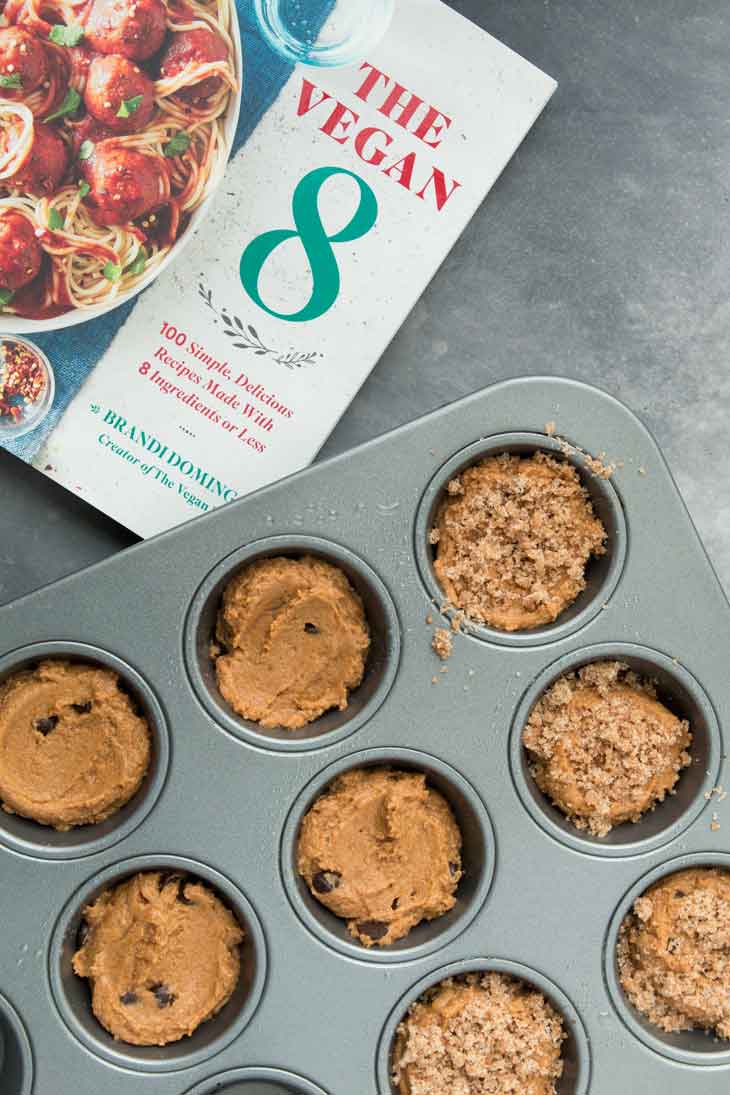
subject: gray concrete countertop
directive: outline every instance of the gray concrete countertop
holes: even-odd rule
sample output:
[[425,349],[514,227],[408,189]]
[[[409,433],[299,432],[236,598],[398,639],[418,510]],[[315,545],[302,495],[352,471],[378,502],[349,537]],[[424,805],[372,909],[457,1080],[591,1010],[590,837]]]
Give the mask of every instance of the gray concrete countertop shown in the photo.
[[[724,0],[453,0],[454,7],[554,76],[561,83],[557,93],[323,449],[329,456],[499,379],[530,373],[562,374],[595,383],[618,396],[642,416],[661,444],[722,581],[730,589],[730,480],[724,466],[730,410],[730,292],[728,64],[730,57],[730,5]],[[135,537],[6,453],[0,451],[0,603],[128,546]]]

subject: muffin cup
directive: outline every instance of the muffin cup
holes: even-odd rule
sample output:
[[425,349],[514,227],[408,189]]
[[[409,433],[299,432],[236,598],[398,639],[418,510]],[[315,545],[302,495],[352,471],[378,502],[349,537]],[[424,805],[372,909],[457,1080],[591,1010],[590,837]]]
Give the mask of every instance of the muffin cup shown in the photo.
[[559,640],[581,629],[605,606],[618,584],[624,565],[627,547],[626,520],[619,495],[611,482],[589,472],[579,452],[564,454],[556,438],[530,432],[510,432],[479,440],[456,453],[433,476],[420,501],[415,520],[415,551],[418,570],[428,596],[437,610],[445,606],[447,615],[459,615],[459,608],[451,604],[434,571],[435,549],[429,542],[429,535],[436,521],[438,510],[446,494],[447,484],[467,468],[486,458],[505,453],[529,456],[539,451],[570,463],[577,469],[581,482],[589,494],[596,516],[601,520],[607,535],[605,555],[590,558],[586,568],[586,587],[553,623],[528,630],[509,632],[478,623],[464,616],[460,624],[466,632],[483,641],[514,647],[535,646]]
[[654,868],[638,880],[623,897],[611,918],[604,946],[604,978],[612,1004],[621,1021],[636,1038],[652,1051],[681,1064],[693,1066],[730,1066],[730,1041],[717,1039],[714,1035],[700,1029],[671,1033],[665,1032],[655,1025],[630,1002],[620,983],[617,958],[617,946],[621,925],[637,899],[652,885],[662,879],[683,869],[703,867],[717,867],[730,870],[730,853],[708,852],[685,855],[668,861]]
[[7,998],[0,994],[0,1090],[3,1095],[30,1095],[33,1084],[33,1061],[30,1043],[24,1026],[19,1016]]
[[[385,964],[403,962],[423,957],[451,942],[466,929],[486,900],[495,873],[496,851],[494,832],[487,810],[478,794],[462,775],[443,761],[427,753],[404,748],[377,748],[346,756],[323,770],[305,787],[296,800],[285,823],[281,844],[281,873],[287,895],[298,917],[321,941],[341,954],[361,961]],[[365,947],[354,939],[347,930],[346,921],[333,913],[313,897],[304,879],[299,875],[296,864],[298,836],[303,817],[318,798],[338,775],[350,770],[364,767],[387,767],[426,774],[429,785],[441,792],[451,807],[462,835],[462,861],[463,875],[458,887],[456,905],[448,912],[432,920],[419,923],[404,938],[386,946]]]
[[169,734],[163,710],[152,689],[136,670],[106,650],[80,642],[51,641],[38,643],[20,648],[0,658],[0,683],[17,671],[30,668],[46,659],[62,659],[110,668],[119,675],[121,682],[142,711],[148,722],[151,738],[151,752],[149,768],[139,788],[127,802],[104,821],[78,826],[66,831],[59,831],[20,815],[0,810],[0,842],[20,854],[43,859],[71,859],[90,855],[114,845],[135,830],[154,807],[165,784],[170,758]]
[[[532,683],[518,706],[510,733],[510,764],[513,781],[522,802],[537,824],[556,840],[575,850],[589,855],[611,857],[631,856],[652,851],[673,840],[694,821],[709,803],[709,793],[718,782],[723,748],[720,728],[713,706],[701,686],[687,670],[660,652],[634,644],[608,643],[584,648],[566,655],[551,665]],[[657,682],[658,698],[676,715],[689,721],[692,735],[691,764],[680,772],[675,791],[635,823],[629,821],[616,826],[603,838],[576,827],[537,785],[529,769],[530,758],[521,738],[531,711],[544,693],[557,679],[588,664],[600,661],[619,661],[625,663],[638,674]]]
[[[240,890],[225,876],[201,862],[173,855],[145,855],[122,861],[107,868],[88,880],[67,902],[54,928],[49,949],[49,974],[52,996],[62,1019],[72,1034],[93,1054],[118,1067],[149,1073],[159,1073],[192,1067],[212,1057],[237,1037],[253,1017],[262,996],[266,979],[267,957],[264,933],[254,908]],[[91,1008],[91,995],[88,981],[74,973],[72,966],[84,909],[103,892],[140,871],[174,870],[191,876],[209,885],[235,915],[245,934],[241,949],[241,973],[232,997],[216,1015],[203,1023],[189,1036],[164,1046],[136,1046],[114,1039],[97,1020]]]
[[189,1090],[185,1095],[326,1095],[323,1089],[308,1080],[277,1068],[240,1068],[217,1074],[208,1078]]
[[556,1086],[556,1095],[586,1095],[589,1087],[591,1068],[589,1042],[580,1016],[567,996],[546,976],[529,967],[513,961],[489,957],[462,960],[433,971],[418,982],[402,997],[387,1019],[380,1038],[376,1064],[377,1081],[380,1095],[397,1095],[397,1090],[392,1081],[392,1067],[394,1044],[397,1029],[410,1007],[428,990],[448,978],[456,978],[469,973],[498,972],[521,980],[542,993],[563,1019],[567,1037],[563,1044],[562,1055],[564,1064],[563,1073]]
[[[329,746],[354,733],[378,710],[394,681],[398,666],[400,647],[400,629],[396,609],[384,584],[371,568],[349,550],[322,538],[305,536],[276,536],[254,542],[228,556],[209,573],[195,595],[186,621],[184,651],[188,674],[197,697],[214,720],[239,739],[260,748],[293,752]],[[275,557],[297,558],[306,555],[312,555],[341,569],[362,599],[371,634],[371,642],[362,683],[350,692],[346,710],[330,710],[300,729],[265,728],[236,714],[220,693],[210,650],[223,593],[230,580],[245,566],[256,560]]]

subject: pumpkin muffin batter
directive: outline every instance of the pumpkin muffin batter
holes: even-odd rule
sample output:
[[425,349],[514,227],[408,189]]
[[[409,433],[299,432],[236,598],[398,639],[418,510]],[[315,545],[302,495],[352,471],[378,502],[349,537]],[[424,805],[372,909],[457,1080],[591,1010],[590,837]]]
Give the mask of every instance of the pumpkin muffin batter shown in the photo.
[[561,1045],[566,1036],[562,1019],[539,991],[523,982],[500,973],[488,972],[444,981],[430,990],[412,1006],[398,1029],[393,1056],[393,1082],[400,1095],[553,1095],[562,1072]]
[[332,708],[346,709],[349,691],[361,683],[370,642],[369,631],[361,599],[339,567],[307,555],[299,559],[280,557],[257,560],[236,574],[224,591],[212,653],[220,692],[236,713],[267,728],[299,729]]
[[47,659],[34,668],[21,670],[8,677],[0,687],[0,797],[4,809],[61,830],[105,820],[127,802],[139,788],[150,762],[150,733],[146,719],[136,712],[131,698],[120,690],[118,674],[102,666]]
[[553,622],[586,586],[585,570],[590,557],[604,554],[606,533],[572,464],[537,451],[532,457],[505,454],[487,458],[466,469],[448,484],[446,497],[439,510],[430,538],[435,547],[434,571],[451,604],[462,610],[470,619],[503,631],[527,630]]
[[461,875],[461,834],[448,804],[440,793],[427,785],[425,774],[383,768],[354,769],[337,777],[303,818],[298,841],[297,866],[315,898],[346,922],[349,932],[365,946],[390,944],[407,935],[417,923],[438,917],[455,905],[455,894]]
[[637,900],[622,926],[618,946],[618,962],[620,981],[631,1003],[659,1028],[668,1032],[700,1028],[714,1031],[719,1038],[730,1039],[730,872],[719,868],[701,867],[679,871],[655,883]]
[[244,935],[235,917],[210,888],[184,875],[156,871],[139,873],[99,896],[84,912],[83,943],[72,959],[75,974],[90,981],[93,1013],[114,1038],[135,1045],[166,1045],[192,1033],[199,1025],[216,1014],[230,998],[238,982],[240,970],[239,947]]
[[558,679],[545,693],[532,710],[522,737],[531,759],[531,771],[539,787],[579,829],[587,829],[595,836],[605,836],[613,826],[628,821],[635,822],[664,799],[678,781],[680,770],[690,764],[691,733],[687,722],[678,718],[657,700],[653,686],[620,662],[596,662]]

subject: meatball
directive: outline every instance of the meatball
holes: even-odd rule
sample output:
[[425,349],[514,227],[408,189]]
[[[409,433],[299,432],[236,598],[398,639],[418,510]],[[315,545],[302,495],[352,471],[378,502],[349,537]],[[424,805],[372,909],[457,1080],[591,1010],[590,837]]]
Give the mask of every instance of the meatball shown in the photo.
[[114,139],[98,143],[90,159],[83,164],[84,175],[91,189],[87,199],[94,219],[101,225],[122,225],[142,216],[164,203],[169,195],[169,178],[166,165],[158,158],[145,153],[119,146]]
[[[148,125],[154,111],[154,86],[152,80],[132,61],[119,55],[96,56],[89,67],[84,99],[87,112],[114,133],[127,134],[139,131]],[[125,110],[124,105],[138,98],[142,99],[133,111]],[[120,118],[120,110],[127,115]]]
[[85,39],[91,47],[102,54],[115,54],[139,61],[146,60],[161,48],[166,30],[166,10],[163,0],[92,0],[85,22]]
[[82,145],[88,141],[95,145],[106,139],[114,137],[114,133],[107,127],[98,122],[91,114],[85,114],[76,122],[72,123],[69,129],[73,158],[77,158]]
[[45,48],[42,42],[23,27],[10,26],[0,29],[0,76],[12,78],[18,76],[20,81],[20,89],[25,95],[39,88],[47,76],[48,66]]
[[[161,75],[166,78],[175,76],[191,64],[205,64],[216,61],[225,61],[228,57],[228,50],[222,38],[214,31],[202,28],[195,28],[173,33],[162,57],[160,67]],[[192,104],[203,103],[214,95],[220,86],[221,80],[216,76],[208,76],[200,81],[182,89],[178,94],[180,98]]]
[[[41,197],[53,194],[57,189],[66,171],[68,159],[66,145],[56,131],[49,125],[36,121],[34,126],[31,150],[21,166],[5,183],[12,189],[26,192]],[[1,143],[4,148],[20,138],[20,128],[16,125],[12,125],[3,134]]]
[[42,250],[36,237],[34,227],[28,219],[21,214],[12,210],[0,215],[0,287],[14,291],[18,290],[33,280],[39,272],[42,260]]

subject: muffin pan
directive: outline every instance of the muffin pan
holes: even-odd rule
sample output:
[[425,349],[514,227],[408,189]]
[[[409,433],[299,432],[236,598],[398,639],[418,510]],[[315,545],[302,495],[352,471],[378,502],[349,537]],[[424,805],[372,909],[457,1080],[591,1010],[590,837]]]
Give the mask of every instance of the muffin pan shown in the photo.
[[[49,655],[98,661],[115,668],[150,720],[156,758],[144,785],[123,811],[100,826],[59,834],[10,815],[0,815],[0,1090],[3,1095],[96,1095],[107,1087],[122,1095],[146,1091],[169,1095],[391,1095],[389,1061],[394,1030],[405,1009],[422,991],[444,977],[487,968],[517,973],[547,994],[566,1021],[565,1068],[559,1095],[613,1095],[617,1089],[680,1095],[724,1095],[730,1083],[730,1046],[698,1031],[670,1036],[650,1027],[625,1000],[616,976],[614,953],[617,928],[635,896],[659,876],[688,864],[729,864],[730,808],[714,790],[726,779],[723,743],[730,706],[730,612],[657,446],[641,422],[611,396],[573,381],[532,378],[500,384],[0,609],[0,677]],[[430,649],[433,628],[449,624],[433,574],[428,530],[443,489],[460,468],[490,453],[538,448],[575,462],[608,533],[608,552],[589,564],[586,590],[554,625],[514,636],[466,624],[445,667]],[[140,869],[178,869],[212,884],[246,929],[241,983],[226,1007],[188,1039],[162,1048],[128,1047],[110,1038],[91,1014],[88,987],[69,969],[84,905],[104,888]],[[298,823],[315,796],[339,771],[373,763],[422,770],[449,800],[463,830],[465,871],[454,910],[389,948],[364,950],[302,884],[293,866]],[[207,654],[221,589],[240,565],[262,555],[315,553],[342,567],[363,597],[374,637],[365,675],[346,712],[332,712],[297,733],[267,731],[234,715],[219,696]],[[597,658],[620,658],[657,680],[663,701],[693,723],[693,765],[682,774],[677,792],[641,821],[596,840],[569,825],[533,785],[521,746],[520,732],[533,703],[557,675]],[[621,463],[610,480],[598,478],[544,430],[550,421],[571,444]]]

